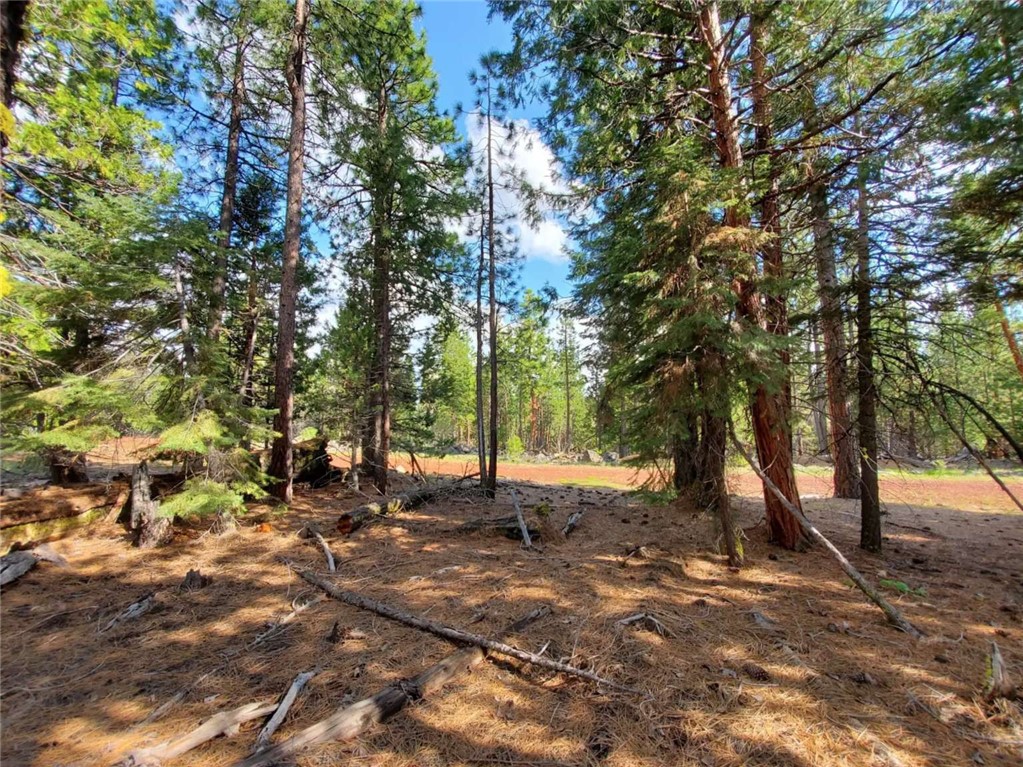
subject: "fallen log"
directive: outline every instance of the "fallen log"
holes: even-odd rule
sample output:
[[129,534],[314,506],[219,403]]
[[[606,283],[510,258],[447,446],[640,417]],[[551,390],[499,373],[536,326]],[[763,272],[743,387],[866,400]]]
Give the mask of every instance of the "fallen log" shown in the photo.
[[433,500],[440,495],[455,490],[465,478],[452,483],[422,487],[380,501],[364,504],[340,516],[337,523],[337,532],[347,536],[357,530],[375,517],[397,513],[403,510],[418,507]]
[[32,552],[28,551],[15,551],[0,558],[0,586],[13,582],[25,574],[35,566],[38,561]]
[[156,746],[134,751],[119,763],[120,767],[157,767],[223,734],[228,735],[236,734],[241,724],[267,715],[277,708],[276,704],[262,702],[250,703],[233,710],[218,713],[190,732]]
[[636,694],[644,694],[639,690],[619,684],[588,671],[521,650],[508,644],[454,628],[406,612],[357,593],[342,589],[334,583],[311,571],[298,568],[295,564],[285,559],[285,563],[306,581],[318,587],[331,597],[350,605],[370,611],[392,620],[433,634],[457,643],[469,644],[551,670],[585,679],[615,689]]
[[40,561],[49,561],[61,567],[68,567],[67,561],[46,543],[33,549],[16,551],[0,557],[0,587],[16,580],[28,572]]
[[[326,741],[345,741],[356,737],[374,725],[390,719],[409,704],[433,694],[450,682],[467,673],[483,661],[487,653],[479,647],[473,646],[460,649],[412,678],[400,681],[367,698],[342,709],[272,748],[236,763],[233,767],[262,767],[286,761],[309,746]],[[499,635],[503,637],[520,631],[528,625],[550,613],[550,608],[545,606],[535,610],[504,629]]]
[[[454,529],[453,533],[469,533],[487,530],[497,531],[514,540],[522,540],[522,534],[516,515],[491,519],[482,518],[468,521]],[[531,539],[539,539],[543,538],[542,531],[536,528],[529,527],[528,529]]]
[[925,635],[910,622],[874,588],[866,580],[841,552],[809,520],[798,507],[792,504],[755,462],[735,434],[734,428],[730,422],[729,428],[732,441],[736,448],[769,490],[774,494],[779,501],[794,517],[807,535],[823,545],[838,562],[842,569],[862,592],[883,611],[889,622],[914,638],[920,639]]
[[306,684],[318,673],[319,669],[315,669],[297,675],[280,702],[275,712],[257,736],[253,753],[259,754],[270,747],[270,739],[283,722],[297,697]]

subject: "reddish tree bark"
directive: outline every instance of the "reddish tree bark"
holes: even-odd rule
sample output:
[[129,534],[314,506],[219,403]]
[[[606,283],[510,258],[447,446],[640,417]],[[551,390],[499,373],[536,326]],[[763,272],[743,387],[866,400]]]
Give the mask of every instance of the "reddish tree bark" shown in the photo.
[[[777,392],[770,391],[762,384],[756,387],[752,395],[751,411],[759,461],[764,472],[795,508],[802,510],[795,479],[787,417],[787,406],[784,386]],[[707,47],[710,92],[717,147],[721,164],[727,168],[741,169],[743,164],[737,119],[732,102],[725,43],[721,31],[718,5],[715,1],[702,5],[700,20],[701,33]],[[779,500],[764,486],[765,505],[771,540],[785,548],[800,549],[806,546],[807,540],[797,520]],[[754,282],[756,274],[735,276],[733,290],[737,296],[739,313],[748,324],[765,329],[770,326]],[[725,212],[725,226],[738,229],[750,227],[750,219],[735,206],[729,206]]]

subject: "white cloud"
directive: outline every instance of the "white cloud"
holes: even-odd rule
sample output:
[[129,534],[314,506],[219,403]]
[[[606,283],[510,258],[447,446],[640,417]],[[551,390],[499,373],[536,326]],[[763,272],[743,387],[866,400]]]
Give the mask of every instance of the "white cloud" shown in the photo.
[[[492,152],[495,168],[495,206],[497,215],[508,219],[508,224],[518,237],[522,254],[527,260],[534,259],[557,263],[567,260],[565,249],[569,239],[567,230],[549,206],[538,211],[541,220],[532,222],[526,211],[526,203],[521,189],[523,182],[537,191],[550,194],[563,194],[569,189],[560,176],[560,165],[551,150],[527,120],[514,120],[510,126],[496,122],[492,126],[493,145]],[[466,115],[466,130],[475,158],[485,158],[487,151],[487,126],[478,113]]]
[[562,262],[568,259],[565,250],[568,239],[567,231],[558,221],[551,219],[545,219],[535,228],[527,224],[519,223],[519,233],[520,245],[523,251],[527,256],[552,262]]

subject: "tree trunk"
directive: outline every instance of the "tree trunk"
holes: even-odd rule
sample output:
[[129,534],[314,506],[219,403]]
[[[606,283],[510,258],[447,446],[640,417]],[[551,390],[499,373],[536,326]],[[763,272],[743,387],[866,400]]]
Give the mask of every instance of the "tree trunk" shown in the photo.
[[996,299],[995,306],[998,313],[1000,325],[1019,375],[1023,380],[1023,355],[1020,350],[1015,334],[1011,327],[1004,305],[1000,299]]
[[813,249],[815,257],[819,299],[821,307],[821,325],[825,357],[825,373],[830,421],[829,451],[834,462],[833,476],[835,498],[860,498],[860,485],[856,445],[848,403],[847,345],[838,290],[835,255],[835,242],[825,182],[818,180],[810,186],[809,198],[813,232]]
[[[794,507],[801,508],[794,472],[791,450],[791,440],[786,417],[787,408],[784,384],[779,392],[769,392],[764,384],[758,384],[752,394],[751,413],[759,460],[766,473]],[[701,9],[701,32],[707,48],[710,94],[718,150],[722,166],[741,170],[743,163],[737,118],[733,107],[726,54],[726,43],[722,36],[717,2],[707,2]],[[808,541],[795,518],[764,486],[764,495],[771,540],[787,549],[802,549]],[[738,299],[738,310],[745,323],[767,330],[768,323],[751,275],[737,275],[733,281],[733,289]],[[751,221],[735,204],[725,210],[724,224],[729,228],[748,229]]]
[[877,464],[878,451],[876,405],[877,396],[873,366],[873,349],[868,207],[866,181],[866,166],[860,164],[858,171],[857,219],[855,246],[857,260],[856,284],[857,304],[857,349],[858,417],[861,483],[861,525],[860,546],[868,551],[881,552],[882,541]]
[[483,354],[483,333],[482,288],[484,280],[485,260],[485,230],[486,212],[481,217],[480,246],[476,290],[476,364],[475,368],[476,398],[476,436],[481,488],[485,490],[488,485],[486,431],[484,420]]
[[563,315],[564,331],[565,375],[565,401],[566,405],[565,426],[565,444],[564,448],[565,452],[569,452],[572,446],[571,423],[571,377],[570,373],[571,355],[569,332],[569,327],[565,317]]
[[827,403],[825,376],[820,360],[820,347],[817,323],[811,321],[809,325],[810,333],[810,347],[809,351],[811,362],[808,386],[811,396],[811,417],[815,440],[816,454],[824,454],[833,457],[829,437],[828,420],[825,414]]
[[[4,105],[8,110],[13,107],[16,76],[19,54],[19,48],[25,35],[24,21],[29,4],[28,0],[8,0],[0,5],[0,75],[3,79],[2,96]],[[6,131],[0,129],[0,162],[9,141]]]
[[726,555],[730,567],[741,567],[743,563],[743,552],[738,530],[732,521],[730,505],[725,479],[725,455],[727,439],[727,431],[725,418],[706,410],[703,422],[704,474],[702,485],[702,505],[713,513],[719,526],[723,551]]
[[[764,17],[758,7],[751,20],[750,47],[753,69],[752,97],[755,128],[755,148],[758,154],[768,154],[767,188],[762,195],[760,209],[760,230],[768,236],[761,248],[764,277],[769,289],[764,298],[764,311],[767,330],[785,340],[789,335],[787,297],[784,284],[785,279],[779,208],[779,169],[777,160],[771,152],[773,145],[773,116],[768,88],[767,57],[766,52],[769,37]],[[783,347],[778,353],[782,366],[783,415],[786,426],[790,421],[791,400],[790,353]],[[791,453],[791,429],[786,428]]]
[[151,493],[151,478],[147,463],[143,461],[134,470],[131,481],[131,502],[129,526],[136,536],[136,545],[140,548],[153,548],[166,542],[172,537],[171,520],[158,514],[159,502],[153,499]]
[[686,415],[686,434],[674,434],[671,439],[671,449],[673,468],[673,488],[680,493],[693,486],[699,477],[698,466],[699,438],[696,418],[690,414]]
[[490,432],[490,461],[485,492],[490,499],[496,497],[498,446],[498,340],[497,336],[498,314],[496,288],[495,211],[492,142],[492,122],[491,85],[488,74],[487,102],[487,168],[489,271],[488,277],[489,297],[490,396],[489,428]]
[[209,340],[215,344],[219,339],[222,326],[228,268],[228,251],[231,245],[232,229],[238,178],[242,111],[245,95],[244,77],[246,38],[241,34],[236,42],[237,48],[235,58],[230,98],[231,104],[228,127],[228,137],[224,181],[219,220],[218,250],[210,297],[210,313],[207,334]]
[[256,257],[253,253],[250,259],[247,295],[247,304],[245,324],[241,376],[239,392],[243,405],[250,408],[254,403],[254,391],[252,377],[254,366],[260,312],[258,300],[258,279]]
[[275,436],[269,474],[278,480],[272,488],[272,493],[285,503],[290,503],[292,496],[292,428],[294,397],[294,347],[296,331],[297,273],[300,254],[306,109],[304,76],[307,16],[307,0],[296,0],[293,32],[286,68],[286,75],[291,96],[291,123],[287,180],[287,197],[279,312],[279,328],[275,374],[275,403],[277,411],[274,421]]

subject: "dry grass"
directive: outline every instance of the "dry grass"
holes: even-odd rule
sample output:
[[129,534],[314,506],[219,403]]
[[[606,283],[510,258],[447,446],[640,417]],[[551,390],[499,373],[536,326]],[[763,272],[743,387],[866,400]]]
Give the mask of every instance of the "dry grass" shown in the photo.
[[[683,506],[656,509],[637,505],[614,490],[518,484],[525,506],[547,501],[555,510],[555,525],[580,506],[588,513],[571,539],[538,555],[494,534],[455,536],[447,532],[470,517],[511,513],[510,497],[502,493],[495,504],[456,497],[401,516],[402,524],[374,524],[343,540],[329,537],[343,586],[452,625],[483,632],[496,630],[543,602],[554,606],[553,616],[533,626],[517,642],[650,692],[649,700],[602,693],[591,685],[494,659],[463,680],[353,743],[323,745],[299,757],[302,765],[348,764],[387,767],[514,764],[699,765],[968,765],[1017,765],[1023,757],[1023,715],[1017,703],[987,707],[978,699],[989,641],[998,640],[1014,677],[1023,676],[1020,551],[1023,515],[970,513],[893,506],[885,558],[856,553],[854,504],[811,500],[806,505],[827,533],[874,579],[880,571],[928,594],[898,598],[900,606],[930,637],[918,643],[886,626],[880,613],[851,589],[823,551],[792,555],[764,544],[759,502],[743,501],[739,516],[749,529],[748,568],[732,574],[708,548],[710,524]],[[195,528],[181,531],[173,545],[151,553],[132,549],[115,526],[97,526],[53,545],[74,565],[71,571],[42,565],[5,592],[2,601],[3,765],[110,765],[129,751],[187,731],[214,712],[281,695],[297,672],[321,666],[278,734],[282,738],[328,715],[340,705],[421,670],[452,651],[443,641],[337,602],[323,601],[311,607],[273,639],[252,646],[267,624],[315,593],[278,561],[280,555],[322,568],[321,551],[295,534],[308,521],[330,530],[337,515],[364,500],[344,490],[299,491],[292,513],[271,518],[271,532],[259,532],[251,520],[235,535],[220,539]],[[225,765],[249,752],[258,722],[236,737],[213,742],[178,760],[181,765]],[[156,589],[162,608],[104,635],[96,631],[129,602]],[[211,586],[183,593],[176,588],[190,567],[214,577]],[[651,613],[665,627],[665,635],[616,621],[639,612]],[[623,555],[639,544],[673,557],[683,568]],[[154,709],[191,684],[192,690],[161,719],[138,726]],[[336,646],[325,640],[336,621],[350,636]],[[773,629],[757,625],[752,610],[777,623]]]

